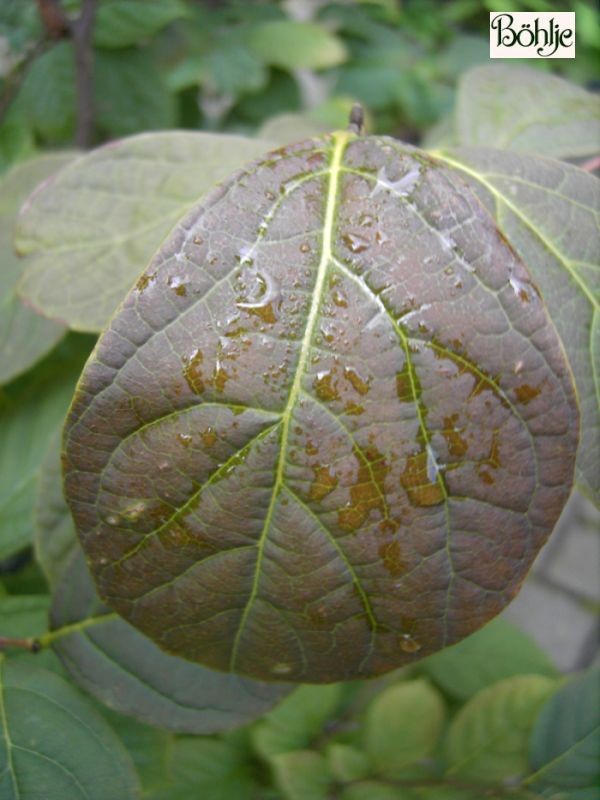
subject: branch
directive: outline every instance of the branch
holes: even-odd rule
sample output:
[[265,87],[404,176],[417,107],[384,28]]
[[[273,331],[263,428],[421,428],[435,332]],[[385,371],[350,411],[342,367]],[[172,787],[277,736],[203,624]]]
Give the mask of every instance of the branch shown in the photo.
[[70,24],[70,30],[75,50],[76,80],[76,122],[75,142],[77,146],[85,149],[92,143],[94,128],[93,84],[92,75],[93,57],[92,38],[97,0],[83,0],[83,6],[80,16]]

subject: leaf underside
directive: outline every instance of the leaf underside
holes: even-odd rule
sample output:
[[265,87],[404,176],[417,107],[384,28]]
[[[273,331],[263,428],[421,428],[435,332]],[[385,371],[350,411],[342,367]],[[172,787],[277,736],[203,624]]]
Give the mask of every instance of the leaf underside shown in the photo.
[[79,385],[65,430],[65,492],[102,599],[166,650],[213,667],[267,680],[324,682],[383,673],[461,639],[496,615],[513,597],[568,498],[579,424],[570,375],[554,330],[521,261],[458,174],[419,151],[384,137],[359,138],[340,133],[277,150],[229,179],[181,222],[156,256],[104,333]]

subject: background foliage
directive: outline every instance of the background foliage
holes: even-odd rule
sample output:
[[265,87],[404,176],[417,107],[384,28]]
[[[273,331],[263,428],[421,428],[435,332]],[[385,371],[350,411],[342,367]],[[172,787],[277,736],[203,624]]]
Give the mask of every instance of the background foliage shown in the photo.
[[[77,296],[77,268],[67,282],[49,281],[42,291],[32,277],[28,305],[54,304],[47,319],[23,305],[15,290],[26,264],[29,276],[74,264],[83,247],[95,247],[95,264],[139,270],[178,217],[210,185],[273,144],[345,126],[349,107],[357,99],[367,107],[369,130],[432,146],[482,143],[525,150],[539,147],[539,140],[514,142],[509,123],[532,98],[517,93],[528,83],[514,77],[501,124],[488,130],[477,98],[499,92],[485,83],[490,75],[467,70],[488,63],[487,20],[496,3],[374,0],[367,2],[193,2],[189,0],[100,0],[93,32],[93,117],[82,142],[73,38],[43,23],[34,0],[3,0],[0,10],[0,170],[4,172],[0,202],[0,257],[2,261],[2,322],[0,326],[0,635],[29,645],[38,636],[43,646],[37,657],[12,645],[0,659],[0,798],[35,798],[41,785],[52,787],[55,797],[146,797],[155,800],[262,798],[370,800],[464,800],[498,797],[592,800],[599,796],[598,672],[564,679],[528,637],[499,619],[458,645],[379,681],[298,688],[276,706],[287,691],[284,687],[261,687],[215,674],[163,654],[100,606],[76,547],[60,486],[59,431],[78,375],[105,320],[128,287],[96,268],[115,295],[103,309],[96,286],[85,284],[89,304],[64,314],[63,301]],[[74,161],[76,144],[98,145],[115,137],[168,128],[245,135],[221,149],[222,138],[155,146],[141,137],[118,145],[128,162],[121,179],[143,188],[152,201],[141,212],[135,204],[119,209],[120,218],[139,223],[146,242],[136,241],[134,223],[117,253],[98,228],[97,215],[77,222],[77,236],[69,240],[66,220],[53,218],[40,193],[16,231],[25,262],[14,256],[13,239],[18,209],[40,182]],[[574,118],[563,110],[580,101],[589,108],[589,97],[563,84],[547,83],[549,103],[539,103],[541,119],[555,114],[548,154],[580,163],[598,151],[597,110],[573,132]],[[600,38],[593,3],[572,2],[578,21],[577,60],[526,62],[529,68],[558,72],[582,87],[593,88]],[[106,179],[114,187],[121,171],[106,172],[106,151],[98,151],[76,172],[60,174],[66,204],[75,185],[70,213],[97,202]],[[502,10],[566,8],[548,0],[506,0]],[[212,172],[189,171],[210,148]],[[146,175],[142,162],[159,154],[165,164]],[[68,0],[62,6],[76,20],[83,4]],[[48,611],[60,633],[48,633]]]

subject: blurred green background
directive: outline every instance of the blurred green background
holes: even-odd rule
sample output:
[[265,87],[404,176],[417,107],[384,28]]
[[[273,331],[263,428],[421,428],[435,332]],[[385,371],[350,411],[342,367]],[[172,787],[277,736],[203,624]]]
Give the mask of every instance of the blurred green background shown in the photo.
[[[443,121],[453,104],[457,81],[463,72],[477,63],[488,63],[489,10],[575,10],[577,15],[577,59],[527,60],[528,66],[555,71],[582,85],[593,86],[600,48],[600,35],[594,2],[555,3],[548,0],[458,0],[449,3],[436,0],[285,0],[281,2],[226,0],[98,0],[93,31],[93,117],[81,144],[91,146],[109,139],[148,130],[180,128],[228,131],[284,139],[287,125],[292,139],[305,133],[345,126],[351,102],[360,101],[368,110],[369,130],[418,143],[426,130]],[[74,45],[68,31],[60,29],[51,15],[58,5],[68,20],[76,20],[85,0],[1,0],[0,15],[0,168],[31,154],[37,148],[73,145],[78,110]]]

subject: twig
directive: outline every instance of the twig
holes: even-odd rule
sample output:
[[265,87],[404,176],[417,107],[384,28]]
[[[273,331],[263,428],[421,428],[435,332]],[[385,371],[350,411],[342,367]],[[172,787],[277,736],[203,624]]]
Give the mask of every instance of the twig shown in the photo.
[[85,148],[89,147],[92,142],[94,131],[94,112],[92,72],[93,60],[92,35],[97,3],[97,0],[84,0],[82,10],[78,18],[70,24],[70,31],[75,50],[76,78],[76,125],[75,142],[78,147]]
[[40,641],[36,638],[29,637],[27,638],[5,637],[0,637],[0,652],[1,652],[8,648],[18,648],[26,650],[32,653],[38,653],[42,648]]
[[360,104],[356,103],[353,106],[350,112],[349,119],[348,130],[358,135],[362,135],[364,132],[364,109]]

